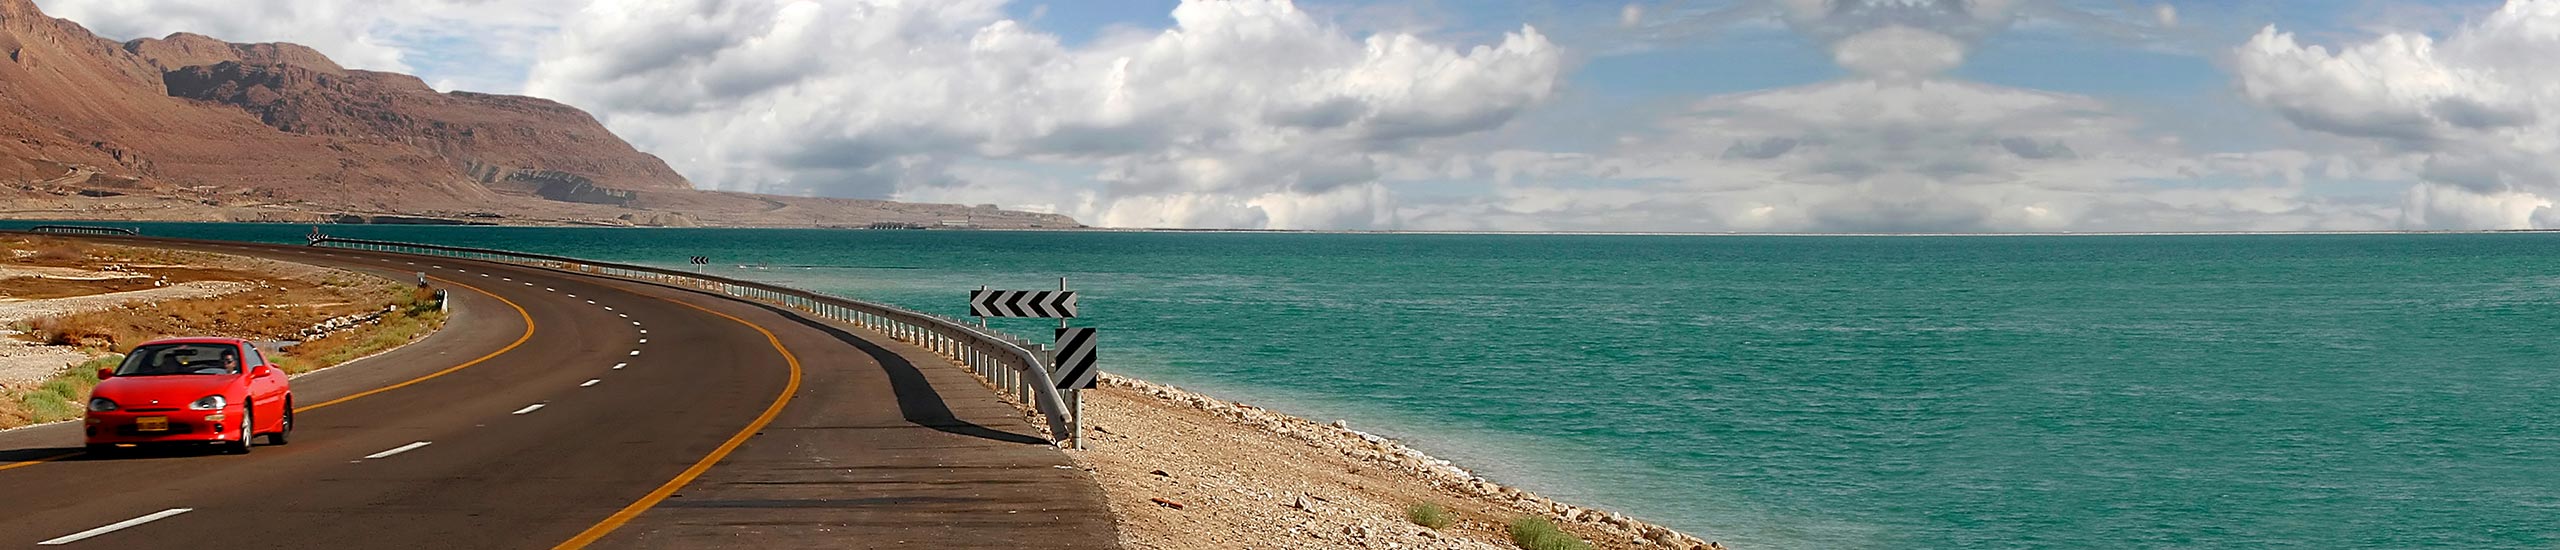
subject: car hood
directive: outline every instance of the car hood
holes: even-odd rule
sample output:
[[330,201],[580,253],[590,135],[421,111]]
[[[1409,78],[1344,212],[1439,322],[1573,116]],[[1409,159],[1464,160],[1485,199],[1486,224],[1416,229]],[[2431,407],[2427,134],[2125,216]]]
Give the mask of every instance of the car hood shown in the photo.
[[158,375],[120,377],[103,380],[93,391],[93,396],[109,398],[124,408],[180,407],[208,395],[225,394],[239,378],[235,375]]

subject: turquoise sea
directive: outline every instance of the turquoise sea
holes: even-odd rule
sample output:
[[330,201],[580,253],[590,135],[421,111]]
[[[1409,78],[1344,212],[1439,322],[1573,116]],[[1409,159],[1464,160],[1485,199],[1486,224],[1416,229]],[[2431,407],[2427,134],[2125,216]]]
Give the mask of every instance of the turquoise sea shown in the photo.
[[[332,234],[512,249],[681,267],[688,255],[711,255],[717,271],[958,315],[970,288],[1054,288],[1059,275],[1083,292],[1084,324],[1103,328],[1104,368],[1389,435],[1508,483],[1678,527],[1738,548],[2560,548],[2560,234],[1944,237],[1402,235],[394,227],[331,226]],[[295,242],[305,225],[144,224],[146,234]],[[1043,322],[998,323],[1045,336]]]

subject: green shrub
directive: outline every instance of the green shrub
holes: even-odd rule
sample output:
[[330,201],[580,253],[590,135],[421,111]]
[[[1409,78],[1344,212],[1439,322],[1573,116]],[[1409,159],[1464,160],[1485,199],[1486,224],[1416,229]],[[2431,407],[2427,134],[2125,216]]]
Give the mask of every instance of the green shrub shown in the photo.
[[1424,501],[1411,504],[1407,509],[1407,518],[1411,523],[1436,530],[1443,529],[1454,523],[1454,516],[1446,509],[1434,502]]
[[1543,518],[1524,516],[1513,521],[1509,526],[1509,533],[1514,544],[1523,550],[1590,550],[1591,546],[1577,537],[1563,531],[1553,523]]
[[14,401],[15,409],[9,416],[21,417],[12,420],[23,423],[41,423],[78,418],[85,413],[90,390],[97,385],[96,371],[103,367],[112,367],[121,362],[123,356],[111,354],[90,360],[68,369],[32,388],[4,396]]

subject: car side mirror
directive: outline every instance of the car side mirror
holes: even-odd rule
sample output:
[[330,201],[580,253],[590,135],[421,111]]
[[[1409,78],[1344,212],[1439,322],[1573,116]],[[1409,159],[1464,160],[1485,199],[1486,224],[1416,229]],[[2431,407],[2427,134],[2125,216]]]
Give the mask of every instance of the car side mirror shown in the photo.
[[98,371],[97,378],[102,380],[113,378],[115,369],[111,367],[101,367]]
[[276,375],[278,371],[273,365],[259,365],[253,369],[253,376],[258,377],[267,377]]

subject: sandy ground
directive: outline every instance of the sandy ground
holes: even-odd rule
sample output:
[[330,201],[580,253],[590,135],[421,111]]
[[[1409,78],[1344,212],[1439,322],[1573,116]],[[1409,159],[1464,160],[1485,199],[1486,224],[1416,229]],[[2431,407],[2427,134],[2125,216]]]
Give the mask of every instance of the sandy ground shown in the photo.
[[0,281],[25,277],[89,281],[98,280],[133,278],[144,278],[149,276],[137,273],[113,271],[102,271],[63,267],[16,265],[0,264]]
[[75,312],[99,310],[131,302],[200,298],[226,295],[254,288],[253,284],[231,281],[196,281],[152,289],[51,299],[0,302],[0,386],[42,381],[68,365],[88,360],[90,353],[73,347],[40,345],[15,338],[15,331],[7,328],[27,319]]
[[[1601,549],[1721,549],[1720,545],[1609,512],[1582,508],[1502,486],[1384,438],[1150,383],[1107,375],[1101,388],[1085,391],[1087,449],[1068,453],[1098,478],[1118,518],[1125,547],[1135,549],[1513,549],[1503,526],[1520,516],[1543,516]],[[1457,514],[1457,524],[1436,531],[1406,520],[1408,505],[1431,501]]]
[[[137,290],[40,299],[0,298],[0,387],[43,381],[68,365],[87,360],[92,352],[72,347],[41,345],[16,338],[14,327],[25,320],[63,314],[106,309],[129,303],[216,297],[251,290],[276,279],[293,279],[314,283],[335,279],[355,279],[371,277],[322,267],[239,256],[206,253],[158,251],[159,259],[177,264],[114,264],[134,268],[156,268],[201,266],[228,270],[264,278],[258,281],[205,280],[174,283],[167,286]],[[55,266],[0,264],[0,286],[35,277],[57,281],[108,281],[150,277],[136,272]],[[13,256],[24,257],[32,252],[12,249]]]

